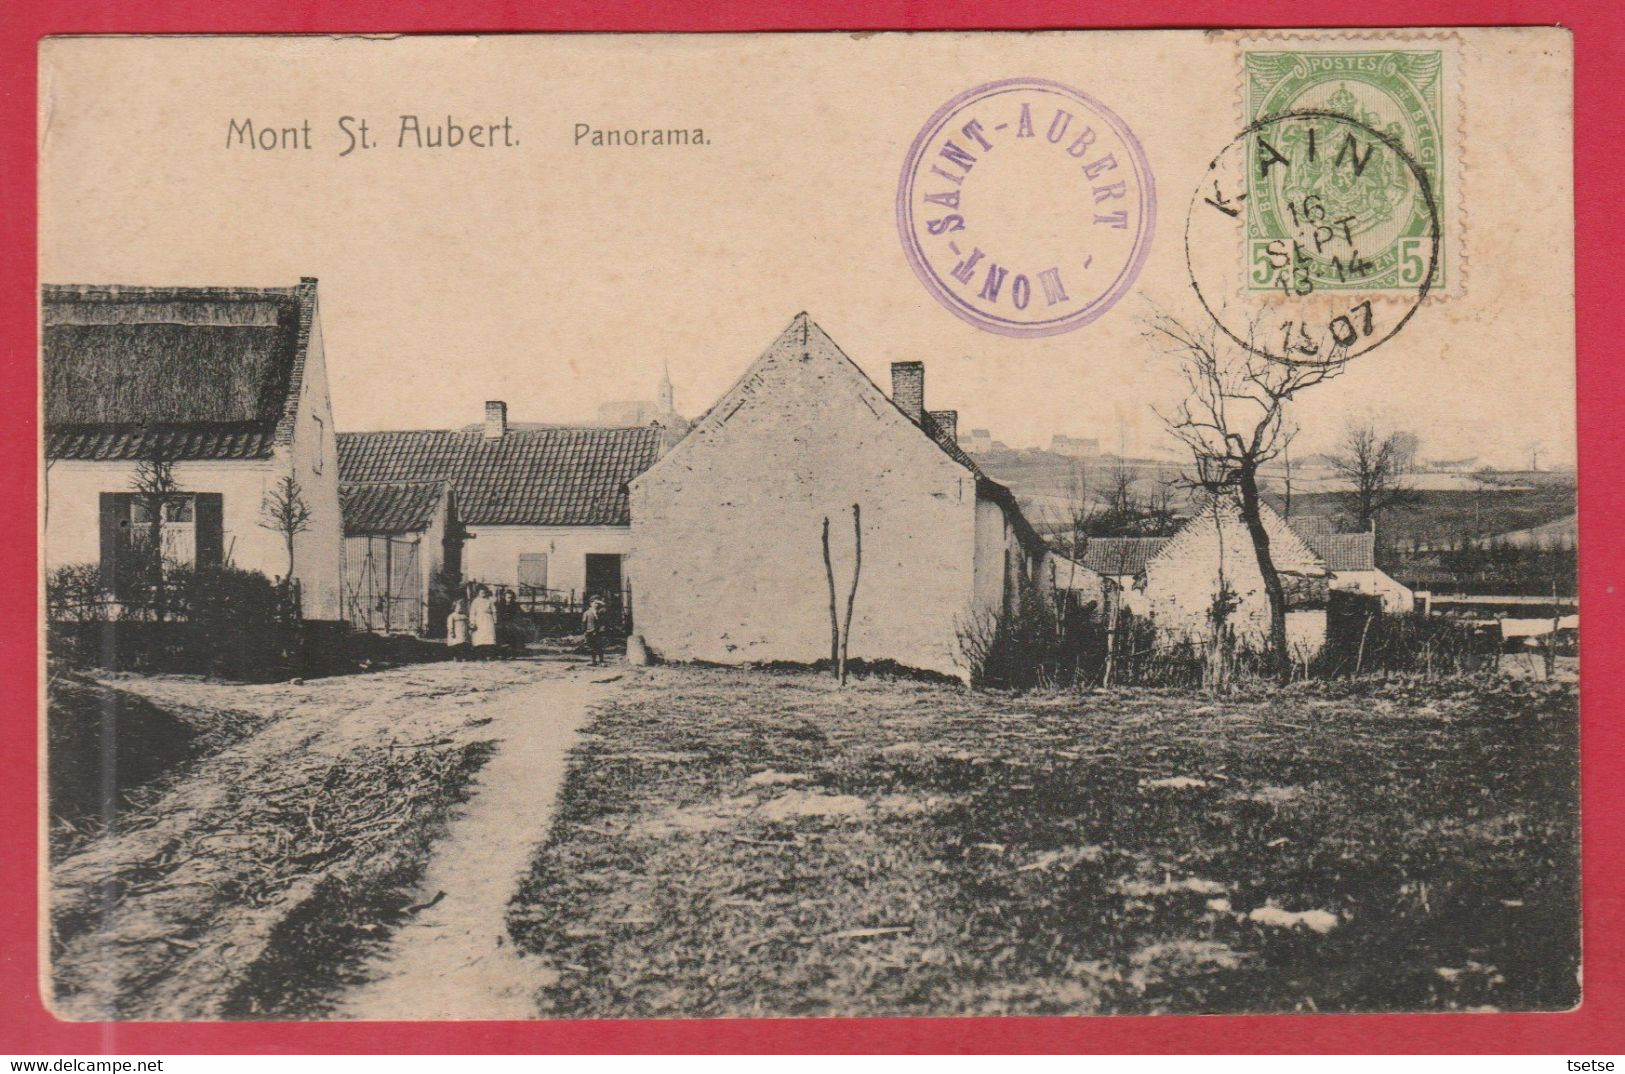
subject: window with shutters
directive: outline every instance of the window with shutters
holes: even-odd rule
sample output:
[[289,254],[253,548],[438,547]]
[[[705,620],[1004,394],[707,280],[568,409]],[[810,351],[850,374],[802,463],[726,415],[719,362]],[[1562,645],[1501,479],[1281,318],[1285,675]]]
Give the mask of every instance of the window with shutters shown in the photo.
[[[155,531],[152,499],[136,493],[100,493],[101,536],[100,551],[104,583],[115,595],[126,599],[149,573]],[[166,566],[219,566],[223,559],[223,496],[217,493],[183,493],[167,497],[158,512],[156,535]]]
[[523,553],[518,556],[518,566],[517,579],[519,587],[540,590],[548,589],[548,555],[540,553]]

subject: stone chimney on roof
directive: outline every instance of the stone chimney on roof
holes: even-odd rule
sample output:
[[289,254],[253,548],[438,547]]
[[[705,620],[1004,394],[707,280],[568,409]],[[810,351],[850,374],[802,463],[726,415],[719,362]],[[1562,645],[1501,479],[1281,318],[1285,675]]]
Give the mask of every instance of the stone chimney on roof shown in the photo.
[[917,425],[923,424],[924,410],[924,367],[922,361],[893,362],[891,366],[892,382],[892,401]]
[[945,410],[928,412],[936,428],[939,440],[949,445],[957,445],[958,441],[957,430],[957,410]]
[[484,435],[486,440],[500,440],[505,436],[507,429],[507,412],[506,403],[502,401],[486,401],[485,408]]

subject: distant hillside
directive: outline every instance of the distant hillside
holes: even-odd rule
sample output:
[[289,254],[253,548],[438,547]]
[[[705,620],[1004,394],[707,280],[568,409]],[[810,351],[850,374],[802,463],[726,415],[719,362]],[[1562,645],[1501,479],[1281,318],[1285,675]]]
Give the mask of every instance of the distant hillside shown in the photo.
[[[1519,540],[1532,539],[1527,530],[1545,536],[1563,532],[1563,522],[1575,514],[1575,474],[1571,471],[1483,471],[1473,474],[1449,472],[1413,475],[1409,482],[1416,491],[1414,503],[1386,514],[1379,535],[1383,544],[1401,548],[1448,546],[1467,537],[1483,541],[1499,535],[1521,534]],[[1193,493],[1178,483],[1185,468],[1177,461],[1146,458],[1119,458],[1109,454],[1082,459],[1032,449],[983,453],[974,458],[989,476],[1011,488],[1038,529],[1051,533],[1067,518],[1081,491],[1095,504],[1110,495],[1119,466],[1128,472],[1135,497],[1150,500],[1163,486],[1171,486],[1173,510],[1185,514]],[[1342,516],[1344,503],[1337,490],[1346,485],[1332,477],[1324,465],[1306,465],[1294,472],[1291,515]],[[1284,510],[1283,471],[1275,470],[1264,478],[1267,498],[1277,510]]]
[[[1401,549],[1446,547],[1468,537],[1479,542],[1506,534],[1540,528],[1574,516],[1576,507],[1575,486],[1554,484],[1537,487],[1498,488],[1491,486],[1472,491],[1450,490],[1425,490],[1415,493],[1415,503],[1384,513],[1378,536],[1384,545]],[[1343,499],[1335,493],[1293,494],[1292,515],[1342,515]],[[1272,497],[1278,509],[1282,506],[1279,495]]]

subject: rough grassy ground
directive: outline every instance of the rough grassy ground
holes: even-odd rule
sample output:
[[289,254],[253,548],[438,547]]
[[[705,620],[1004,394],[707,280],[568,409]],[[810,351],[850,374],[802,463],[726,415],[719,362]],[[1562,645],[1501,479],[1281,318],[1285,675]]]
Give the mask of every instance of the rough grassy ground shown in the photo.
[[538,664],[518,663],[434,664],[309,682],[246,686],[178,677],[121,680],[118,687],[168,711],[227,711],[262,725],[239,742],[192,761],[155,799],[123,813],[114,827],[64,855],[51,869],[50,914],[54,1010],[68,1018],[317,1017],[331,1010],[336,994],[359,978],[364,960],[412,910],[413,890],[434,841],[491,749],[482,707],[546,673]]
[[543,1014],[586,1017],[1529,1009],[1565,1009],[1578,1002],[1577,695],[1574,686],[1508,682],[1300,687],[1232,700],[1149,691],[1019,698],[909,682],[861,680],[842,693],[813,675],[655,667],[637,675],[596,717],[575,753],[553,833],[509,914],[515,941],[548,960],[560,977],[538,995]]

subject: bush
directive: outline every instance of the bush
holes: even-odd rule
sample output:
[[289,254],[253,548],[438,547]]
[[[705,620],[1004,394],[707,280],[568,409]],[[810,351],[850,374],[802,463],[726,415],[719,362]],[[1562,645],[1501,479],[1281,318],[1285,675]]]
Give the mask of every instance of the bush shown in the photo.
[[71,564],[51,569],[47,574],[45,588],[47,617],[50,622],[74,623],[97,622],[109,618],[109,597],[104,591],[100,567],[96,564]]
[[1055,601],[1030,582],[1025,584],[1014,609],[979,612],[969,618],[958,631],[961,654],[971,668],[974,684],[1010,689],[1056,686],[1098,680],[1105,654],[1105,629],[1096,604],[1078,605],[1065,600]]
[[1333,591],[1328,607],[1326,644],[1310,668],[1315,677],[1353,676],[1377,672],[1419,673],[1427,675],[1474,674],[1497,666],[1496,638],[1481,630],[1452,620],[1418,614],[1397,615],[1384,613],[1380,598],[1352,592]]
[[47,582],[47,602],[51,623],[48,641],[50,654],[78,665],[96,665],[108,668],[210,674],[233,678],[260,679],[294,671],[301,660],[303,637],[297,589],[278,585],[260,573],[226,566],[200,568],[171,567],[164,573],[161,614],[156,602],[114,601],[101,589],[99,573],[90,567],[76,566],[53,570]]

